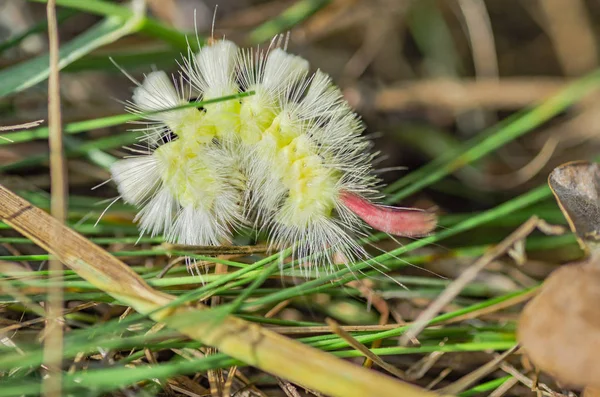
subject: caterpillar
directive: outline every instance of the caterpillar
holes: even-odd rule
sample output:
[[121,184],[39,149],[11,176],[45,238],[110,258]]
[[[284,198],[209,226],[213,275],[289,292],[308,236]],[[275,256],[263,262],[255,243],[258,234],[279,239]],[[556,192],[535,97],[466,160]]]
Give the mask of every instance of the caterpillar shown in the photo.
[[364,135],[364,126],[328,75],[319,70],[310,74],[308,61],[279,47],[266,51],[243,50],[228,40],[217,40],[184,58],[178,84],[174,84],[164,72],[152,72],[135,89],[129,110],[133,112],[164,110],[192,100],[204,100],[245,92],[254,93],[241,99],[209,104],[200,109],[173,110],[147,117],[144,132],[149,149],[140,156],[118,161],[112,168],[112,175],[124,200],[141,208],[137,216],[141,232],[164,233],[167,241],[197,245],[212,245],[231,241],[231,231],[243,225],[251,225],[258,231],[266,232],[270,245],[279,248],[294,246],[294,256],[312,264],[328,267],[333,265],[333,255],[338,252],[347,261],[368,256],[356,237],[365,236],[366,225],[393,235],[422,236],[434,229],[437,217],[429,212],[374,204],[379,197],[380,180],[375,176],[372,165],[371,143]]

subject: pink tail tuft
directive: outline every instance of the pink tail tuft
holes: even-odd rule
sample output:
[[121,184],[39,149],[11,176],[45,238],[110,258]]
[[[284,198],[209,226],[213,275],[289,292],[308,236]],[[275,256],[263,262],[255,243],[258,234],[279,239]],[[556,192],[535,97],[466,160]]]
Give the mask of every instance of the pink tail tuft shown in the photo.
[[341,197],[342,202],[353,212],[373,228],[383,232],[398,236],[402,236],[413,237],[426,235],[435,229],[437,222],[437,218],[435,214],[422,210],[414,208],[399,208],[374,204],[363,198],[355,194],[347,192],[342,192]]

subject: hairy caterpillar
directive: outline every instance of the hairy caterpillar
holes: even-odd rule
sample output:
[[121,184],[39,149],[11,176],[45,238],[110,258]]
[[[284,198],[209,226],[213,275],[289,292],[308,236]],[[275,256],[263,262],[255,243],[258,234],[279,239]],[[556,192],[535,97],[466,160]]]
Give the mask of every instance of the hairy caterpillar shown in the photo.
[[[378,197],[378,179],[373,175],[371,145],[363,135],[364,127],[329,77],[319,70],[310,75],[308,62],[279,48],[264,52],[240,49],[230,41],[219,40],[184,59],[181,81],[177,90],[163,71],[151,73],[134,91],[131,112],[166,109],[188,101],[195,92],[199,101],[252,90],[255,94],[238,100],[207,104],[203,110],[193,109],[175,110],[152,116],[145,132],[150,150],[142,156],[117,162],[111,170],[122,197],[141,208],[137,217],[142,232],[164,233],[168,241],[198,245],[217,244],[230,239],[232,229],[251,220],[257,230],[267,231],[270,244],[277,247],[295,246],[295,255],[318,265],[332,265],[332,253],[340,253],[347,259],[366,257],[366,253],[355,237],[364,235],[365,224],[393,235],[416,236],[427,234],[435,227],[436,217],[428,212],[377,205],[371,202]],[[169,131],[178,138],[159,145]]]

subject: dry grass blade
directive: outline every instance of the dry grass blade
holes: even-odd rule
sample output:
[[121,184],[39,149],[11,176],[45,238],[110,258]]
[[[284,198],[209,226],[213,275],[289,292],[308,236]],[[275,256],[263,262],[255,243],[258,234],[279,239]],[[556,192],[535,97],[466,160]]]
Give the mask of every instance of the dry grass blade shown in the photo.
[[[56,14],[56,0],[49,0],[47,6],[49,49],[48,111],[49,125],[50,166],[51,186],[51,212],[56,221],[55,225],[59,226],[63,224],[66,218],[67,208],[66,201],[68,184],[63,145],[59,71],[59,48],[58,25]],[[63,303],[62,277],[57,277],[55,283],[48,288],[47,301],[47,320],[44,335],[44,360],[49,376],[44,377],[43,386],[44,395],[49,397],[53,396],[60,397],[62,393],[62,371],[61,367],[63,346],[63,321],[62,317]],[[63,268],[61,262],[55,258],[51,258],[48,269],[52,272],[60,272]],[[60,242],[60,230],[56,226],[53,230],[54,245],[58,246]]]
[[[163,308],[174,300],[173,296],[154,290],[130,268],[122,262],[31,204],[0,185],[0,219],[50,252],[85,279],[123,303],[129,305],[139,312],[149,315],[152,319],[166,323],[180,332],[209,346],[217,348],[225,354],[277,376],[282,377],[300,385],[334,397],[362,397],[366,396],[389,397],[395,396],[414,397],[438,396],[433,393],[373,371],[365,369],[267,330],[255,324],[230,316],[222,316],[216,321],[203,317],[201,321],[191,321],[206,308],[201,304]],[[59,231],[62,240],[60,245],[54,245],[52,233],[55,229]]]

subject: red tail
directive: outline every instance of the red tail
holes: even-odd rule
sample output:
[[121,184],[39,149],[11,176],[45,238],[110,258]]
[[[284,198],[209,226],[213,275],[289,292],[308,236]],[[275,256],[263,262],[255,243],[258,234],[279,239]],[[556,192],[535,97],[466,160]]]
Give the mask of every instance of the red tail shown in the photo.
[[437,222],[437,218],[435,214],[418,209],[408,208],[398,208],[374,204],[353,193],[343,192],[341,195],[341,199],[346,206],[369,225],[377,230],[398,236],[402,236],[413,237],[426,235],[435,229]]

